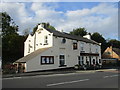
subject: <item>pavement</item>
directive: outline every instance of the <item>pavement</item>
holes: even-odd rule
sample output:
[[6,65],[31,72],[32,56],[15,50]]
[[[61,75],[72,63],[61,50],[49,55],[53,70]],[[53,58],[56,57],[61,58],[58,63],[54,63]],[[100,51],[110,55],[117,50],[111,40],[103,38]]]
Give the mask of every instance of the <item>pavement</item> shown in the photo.
[[81,70],[67,69],[61,69],[63,70],[58,70],[44,71],[34,72],[24,73],[10,74],[6,75],[2,75],[2,78],[6,78],[17,77],[24,77],[31,76],[44,75],[48,75],[59,74],[63,74],[76,73],[87,73],[98,72],[111,71],[118,71],[118,69],[106,69],[92,70]]

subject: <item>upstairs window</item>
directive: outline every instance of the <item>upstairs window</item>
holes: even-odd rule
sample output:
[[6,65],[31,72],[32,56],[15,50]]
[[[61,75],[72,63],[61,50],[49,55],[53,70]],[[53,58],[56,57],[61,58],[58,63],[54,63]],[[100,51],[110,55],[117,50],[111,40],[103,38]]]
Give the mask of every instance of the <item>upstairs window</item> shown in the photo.
[[96,53],[98,53],[98,46],[96,44]]
[[29,43],[28,48],[28,53],[30,53],[30,47],[31,47]]
[[73,43],[73,50],[77,50],[77,43]]
[[66,39],[64,37],[62,40],[63,45],[65,42],[66,44]]
[[91,44],[89,44],[89,48],[90,54],[92,52],[91,49]]
[[84,51],[84,43],[81,43],[80,46],[81,51]]
[[44,45],[48,45],[48,36],[45,36],[44,43]]

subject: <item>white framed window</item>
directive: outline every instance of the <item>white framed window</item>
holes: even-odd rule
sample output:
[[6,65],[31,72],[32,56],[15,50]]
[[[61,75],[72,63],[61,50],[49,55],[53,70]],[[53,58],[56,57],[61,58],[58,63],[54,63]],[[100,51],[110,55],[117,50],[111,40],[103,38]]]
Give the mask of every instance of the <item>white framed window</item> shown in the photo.
[[65,55],[59,55],[59,62],[60,66],[65,66]]
[[77,47],[77,42],[75,43],[73,43],[73,50],[77,50],[78,46]]
[[28,46],[28,53],[30,53],[30,43]]
[[89,44],[89,51],[92,52],[91,48],[91,44]]
[[98,48],[99,48],[96,44],[96,53],[98,53]]
[[44,45],[48,45],[48,36],[45,36],[44,39]]
[[80,47],[81,51],[84,51],[84,44],[85,43],[81,42]]
[[79,63],[79,65],[83,65],[84,63],[84,56],[80,56],[78,57]]

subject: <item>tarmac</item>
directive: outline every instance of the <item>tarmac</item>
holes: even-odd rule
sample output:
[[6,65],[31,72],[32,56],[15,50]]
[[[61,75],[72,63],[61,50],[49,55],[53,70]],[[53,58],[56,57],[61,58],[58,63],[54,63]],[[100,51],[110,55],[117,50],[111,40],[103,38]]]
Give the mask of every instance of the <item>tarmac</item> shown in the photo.
[[56,70],[44,71],[30,72],[26,73],[22,73],[10,74],[2,75],[2,78],[6,78],[17,77],[23,77],[30,76],[43,75],[47,75],[60,74],[74,73],[90,73],[99,72],[112,71],[118,71],[118,69],[106,69],[92,70],[80,70],[68,69],[65,69],[61,70]]

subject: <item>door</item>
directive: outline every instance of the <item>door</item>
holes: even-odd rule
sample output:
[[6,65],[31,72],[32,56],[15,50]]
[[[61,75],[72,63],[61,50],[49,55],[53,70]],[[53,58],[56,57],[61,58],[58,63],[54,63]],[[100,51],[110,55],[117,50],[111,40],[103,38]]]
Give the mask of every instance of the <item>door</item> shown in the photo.
[[89,61],[91,66],[91,56],[89,56]]

